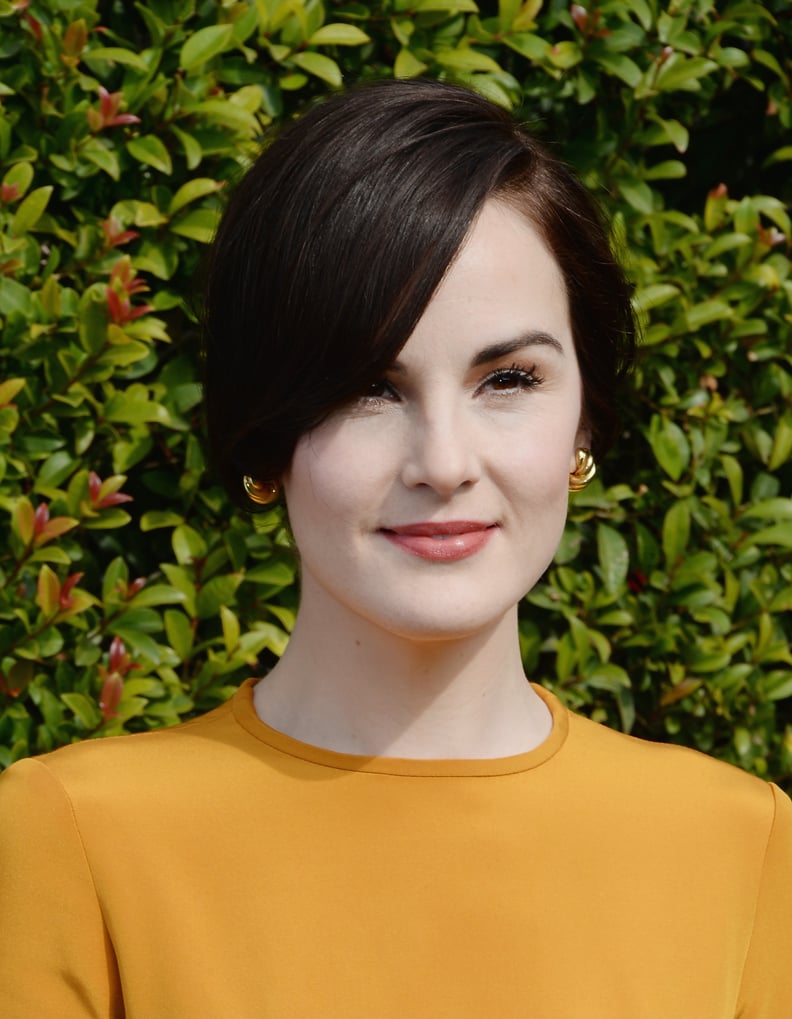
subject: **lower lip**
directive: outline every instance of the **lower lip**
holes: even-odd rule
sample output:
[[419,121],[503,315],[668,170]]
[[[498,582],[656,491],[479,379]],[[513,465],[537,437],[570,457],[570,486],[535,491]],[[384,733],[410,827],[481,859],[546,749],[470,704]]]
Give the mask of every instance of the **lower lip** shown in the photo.
[[490,527],[485,529],[440,537],[403,534],[385,531],[381,532],[391,543],[411,554],[424,559],[442,562],[457,561],[473,555],[487,544],[495,528]]

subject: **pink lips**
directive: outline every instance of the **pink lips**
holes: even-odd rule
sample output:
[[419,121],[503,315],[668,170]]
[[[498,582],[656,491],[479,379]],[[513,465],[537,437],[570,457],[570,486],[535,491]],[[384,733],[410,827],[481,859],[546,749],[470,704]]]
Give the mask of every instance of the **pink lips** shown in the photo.
[[437,522],[423,522],[389,528],[383,528],[379,531],[395,545],[414,555],[425,559],[437,561],[453,561],[462,559],[472,555],[481,549],[489,540],[497,525],[476,521],[441,521]]

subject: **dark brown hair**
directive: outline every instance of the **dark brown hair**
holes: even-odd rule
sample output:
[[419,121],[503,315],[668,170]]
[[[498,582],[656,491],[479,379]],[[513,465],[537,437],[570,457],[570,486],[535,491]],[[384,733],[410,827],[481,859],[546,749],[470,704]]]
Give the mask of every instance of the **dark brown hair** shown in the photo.
[[310,110],[267,147],[233,192],[211,252],[205,308],[206,396],[212,457],[230,492],[240,499],[242,474],[277,479],[289,465],[297,440],[342,403],[361,393],[390,366],[409,337],[487,198],[497,197],[523,213],[542,236],[560,266],[568,293],[573,337],[582,374],[584,412],[597,456],[614,440],[618,423],[614,397],[633,359],[635,339],[629,287],[611,249],[595,202],[570,171],[502,110],[474,92],[429,80],[383,81],[335,96]]

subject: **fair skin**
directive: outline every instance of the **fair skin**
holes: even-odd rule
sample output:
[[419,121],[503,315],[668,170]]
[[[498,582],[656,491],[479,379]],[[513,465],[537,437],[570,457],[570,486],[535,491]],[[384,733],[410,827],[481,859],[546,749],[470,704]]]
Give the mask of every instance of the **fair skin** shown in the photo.
[[413,758],[493,758],[529,751],[547,738],[551,725],[549,712],[524,676],[518,644],[517,604],[549,565],[563,530],[575,448],[587,442],[581,423],[581,382],[570,329],[567,297],[558,266],[530,222],[506,204],[488,201],[419,323],[382,382],[300,440],[283,485],[301,565],[301,601],[294,632],[283,659],[254,692],[256,711],[269,725],[307,743],[351,754]]

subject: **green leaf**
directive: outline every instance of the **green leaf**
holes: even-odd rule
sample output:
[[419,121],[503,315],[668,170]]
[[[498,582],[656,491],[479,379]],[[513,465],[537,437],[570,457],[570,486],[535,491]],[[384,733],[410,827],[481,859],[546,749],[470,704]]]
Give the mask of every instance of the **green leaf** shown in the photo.
[[792,454],[792,412],[788,411],[778,421],[773,439],[773,444],[767,466],[770,471],[776,471],[789,461]]
[[777,497],[763,500],[748,506],[742,513],[739,519],[750,518],[778,520],[792,520],[792,498]]
[[117,153],[114,149],[106,147],[98,138],[88,138],[80,145],[78,150],[81,157],[89,161],[117,182],[121,178],[121,169]]
[[157,644],[149,634],[128,625],[124,625],[124,617],[117,623],[111,623],[108,629],[115,636],[120,637],[135,655],[147,659],[152,665],[158,665],[161,660],[161,653]]
[[245,580],[252,582],[272,586],[287,586],[293,582],[295,577],[294,568],[284,562],[270,561],[250,569],[246,574]]
[[597,545],[599,562],[606,590],[612,594],[618,594],[625,585],[629,564],[629,552],[627,544],[624,538],[617,530],[600,522],[597,526]]
[[743,547],[750,547],[760,545],[767,545],[792,548],[792,521],[785,521],[750,534],[743,543]]
[[654,18],[652,10],[647,0],[622,0],[623,6],[634,14],[644,30],[648,32],[652,29],[654,22]]
[[766,167],[774,164],[780,162],[788,161],[792,160],[792,145],[787,146],[783,146],[777,149],[764,161],[763,166]]
[[173,168],[172,161],[169,153],[162,141],[153,134],[132,139],[127,142],[127,150],[137,161],[150,166],[166,174],[171,175]]
[[650,166],[644,170],[644,179],[648,180],[663,179],[681,179],[685,177],[687,172],[685,164],[678,160],[667,160]]
[[478,8],[474,0],[420,0],[413,8],[418,12],[447,12],[452,13],[465,12],[478,13]]
[[201,163],[203,156],[203,152],[201,144],[196,138],[171,124],[171,130],[180,143],[185,156],[187,168],[192,171]]
[[674,481],[678,481],[689,465],[691,457],[690,445],[684,432],[676,423],[659,415],[653,415],[650,422],[648,438],[657,461],[663,469]]
[[313,46],[336,45],[358,46],[371,41],[370,37],[360,29],[352,25],[341,23],[330,23],[324,25],[311,35],[307,44]]
[[687,547],[690,535],[690,511],[686,502],[680,501],[672,503],[665,515],[662,530],[662,544],[666,565],[669,570],[674,568],[682,556]]
[[182,48],[179,59],[179,66],[186,71],[195,70],[214,57],[234,46],[233,31],[233,25],[229,23],[224,25],[215,25],[200,29],[189,36]]
[[78,463],[69,452],[62,450],[54,453],[44,462],[37,472],[35,480],[34,491],[41,492],[49,488],[56,488],[78,468]]
[[539,36],[531,33],[526,32],[508,35],[503,39],[505,45],[530,61],[539,62],[546,58],[551,45]]
[[197,560],[205,559],[208,550],[205,541],[195,529],[186,524],[181,524],[175,528],[171,538],[173,550],[177,561],[180,565],[188,565]]
[[738,506],[741,504],[743,496],[743,470],[738,460],[729,454],[722,454],[720,458],[729,487],[733,505]]
[[102,715],[96,703],[88,699],[84,694],[77,692],[65,692],[60,694],[60,698],[72,712],[85,729],[91,731],[99,727],[102,722]]
[[36,226],[46,209],[53,191],[55,187],[48,185],[36,189],[28,194],[20,204],[11,222],[10,233],[12,237],[17,237],[26,233]]
[[169,227],[171,233],[190,238],[201,243],[210,243],[216,231],[220,216],[219,210],[203,207],[198,209],[192,210],[171,223]]
[[394,76],[397,78],[410,78],[415,77],[421,74],[427,69],[428,65],[419,60],[409,49],[403,48],[399,52],[394,63]]
[[149,69],[145,62],[133,51],[120,47],[99,47],[83,51],[80,58],[90,65],[93,62],[116,63],[133,68],[143,74],[148,74]]
[[478,14],[478,7],[473,0],[420,0],[413,8],[417,11],[428,11],[432,10],[441,11],[446,11],[451,14],[455,14],[461,11],[469,11],[473,14]]
[[227,654],[232,655],[239,644],[240,634],[240,627],[238,617],[226,606],[221,604],[220,612],[224,643]]
[[650,187],[643,181],[632,179],[620,178],[616,183],[618,189],[629,205],[637,211],[646,214],[651,214],[654,210],[654,196]]
[[590,673],[585,676],[585,684],[590,687],[616,693],[621,689],[629,689],[631,685],[628,673],[620,666],[610,663],[605,663],[598,666]]
[[194,635],[191,622],[183,612],[176,610],[167,610],[164,615],[165,631],[168,642],[180,660],[185,661],[189,659],[193,647]]
[[667,302],[678,295],[680,291],[678,287],[671,284],[657,283],[636,290],[633,300],[637,308],[641,311],[646,312]]
[[734,312],[732,308],[726,301],[718,299],[710,299],[695,305],[685,312],[685,323],[688,331],[694,333],[704,326],[713,322],[732,319]]
[[211,578],[198,592],[196,602],[196,613],[201,620],[217,615],[220,611],[221,606],[227,606],[233,602],[236,590],[242,579],[240,572]]
[[223,183],[207,178],[194,178],[180,187],[171,200],[168,209],[168,214],[172,216],[185,206],[207,195],[215,193],[223,187]]
[[642,71],[634,61],[624,54],[620,53],[602,53],[596,57],[596,62],[612,75],[618,78],[631,88],[635,88],[642,79]]
[[3,177],[3,184],[10,186],[15,186],[20,197],[25,194],[33,181],[34,173],[33,167],[31,163],[26,161],[17,163],[10,167]]
[[186,601],[184,593],[171,586],[160,584],[143,587],[128,603],[137,608],[172,604],[182,604]]
[[502,69],[496,61],[486,54],[469,47],[462,46],[454,49],[448,48],[438,49],[435,54],[435,58],[442,66],[461,71],[500,73]]
[[183,516],[170,510],[154,510],[144,513],[140,520],[139,525],[142,532],[146,532],[159,528],[177,526],[185,521]]
[[714,61],[701,57],[694,57],[686,58],[676,50],[671,56],[661,67],[654,81],[654,87],[660,91],[696,91],[700,89],[699,80],[718,70],[718,65]]
[[342,74],[339,65],[332,59],[322,54],[310,51],[295,53],[291,58],[292,62],[305,71],[323,80],[334,87],[340,87],[342,83]]

